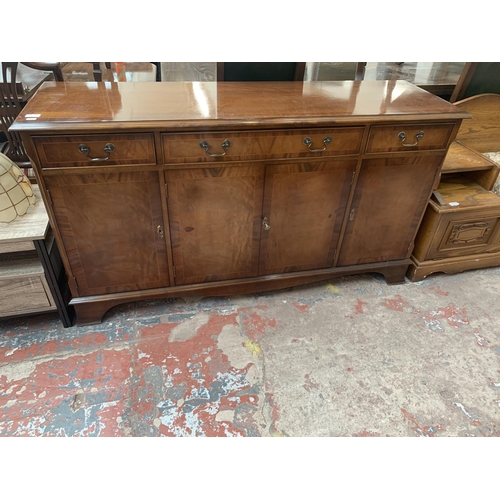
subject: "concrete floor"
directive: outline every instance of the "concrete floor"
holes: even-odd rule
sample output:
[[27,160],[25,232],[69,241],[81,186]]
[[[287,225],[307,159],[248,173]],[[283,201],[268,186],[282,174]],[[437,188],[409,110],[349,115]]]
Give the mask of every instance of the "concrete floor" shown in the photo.
[[0,436],[426,436],[500,436],[500,267],[453,275],[434,275],[421,282],[388,287],[379,275],[353,276],[273,293],[222,298],[181,299],[126,304],[108,312],[100,325],[63,329],[55,315],[44,315],[0,322]]

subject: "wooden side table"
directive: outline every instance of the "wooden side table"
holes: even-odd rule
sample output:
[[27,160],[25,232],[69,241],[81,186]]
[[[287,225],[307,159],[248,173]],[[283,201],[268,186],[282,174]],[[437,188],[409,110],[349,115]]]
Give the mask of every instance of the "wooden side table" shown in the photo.
[[0,317],[8,317],[53,311],[57,310],[64,327],[72,326],[73,309],[66,306],[68,301],[64,291],[65,275],[55,241],[50,226],[48,216],[38,186],[33,186],[37,200],[36,204],[30,208],[26,214],[9,223],[0,223]]
[[412,282],[418,281],[435,272],[453,274],[467,270],[476,269],[500,265],[500,196],[491,191],[499,174],[499,167],[483,155],[457,142],[451,145],[441,171],[441,182],[431,198],[415,241],[415,245],[407,275]]

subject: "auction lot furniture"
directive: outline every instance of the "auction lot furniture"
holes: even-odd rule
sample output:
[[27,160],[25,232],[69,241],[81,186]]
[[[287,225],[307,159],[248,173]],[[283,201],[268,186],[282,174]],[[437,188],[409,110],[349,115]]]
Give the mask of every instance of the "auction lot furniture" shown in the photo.
[[409,263],[414,239],[432,191],[437,187],[441,165],[463,119],[470,116],[453,105],[404,81],[339,82],[99,83],[45,83],[11,127],[20,133],[33,161],[68,276],[79,324],[100,322],[107,309],[124,302],[174,296],[253,293],[299,285],[355,273],[379,272],[391,283],[402,283]]
[[52,231],[50,229],[49,220],[37,185],[32,187],[36,197],[36,204],[29,208],[28,212],[9,223],[0,223],[0,317],[7,317],[54,311],[58,311],[61,320],[66,328],[71,326],[71,311],[66,308],[63,292],[64,274]]
[[440,184],[431,199],[416,239],[411,265],[408,270],[408,278],[413,281],[418,281],[432,273],[443,272],[451,274],[467,270],[500,265],[500,196],[492,192],[498,177],[500,168],[484,154],[500,151],[500,94],[481,94],[456,103],[462,109],[467,111],[472,115],[472,119],[465,121],[458,132],[457,141],[451,145],[441,171],[442,175]]

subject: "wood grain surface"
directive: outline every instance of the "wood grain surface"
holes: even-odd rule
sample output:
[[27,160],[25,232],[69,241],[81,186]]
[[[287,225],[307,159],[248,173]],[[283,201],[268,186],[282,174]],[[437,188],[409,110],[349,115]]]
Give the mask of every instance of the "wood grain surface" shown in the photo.
[[48,82],[42,85],[34,101],[30,101],[17,118],[11,130],[59,130],[72,131],[97,130],[150,128],[153,121],[155,126],[173,129],[194,128],[227,129],[278,126],[282,128],[298,128],[313,124],[359,123],[360,119],[366,123],[390,119],[397,121],[469,118],[468,114],[457,107],[405,81],[296,82],[184,82],[109,83]]

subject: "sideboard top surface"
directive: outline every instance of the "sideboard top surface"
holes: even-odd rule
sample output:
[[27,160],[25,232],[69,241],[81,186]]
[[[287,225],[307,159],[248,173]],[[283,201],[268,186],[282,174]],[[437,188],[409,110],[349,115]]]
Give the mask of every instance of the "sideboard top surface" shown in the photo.
[[405,81],[393,80],[389,81],[296,82],[145,82],[138,83],[78,82],[46,82],[22,111],[11,128],[16,131],[29,130],[80,130],[91,125],[93,129],[150,127],[187,128],[229,128],[234,125],[253,128],[310,126],[365,121],[451,119],[470,118],[469,113]]

